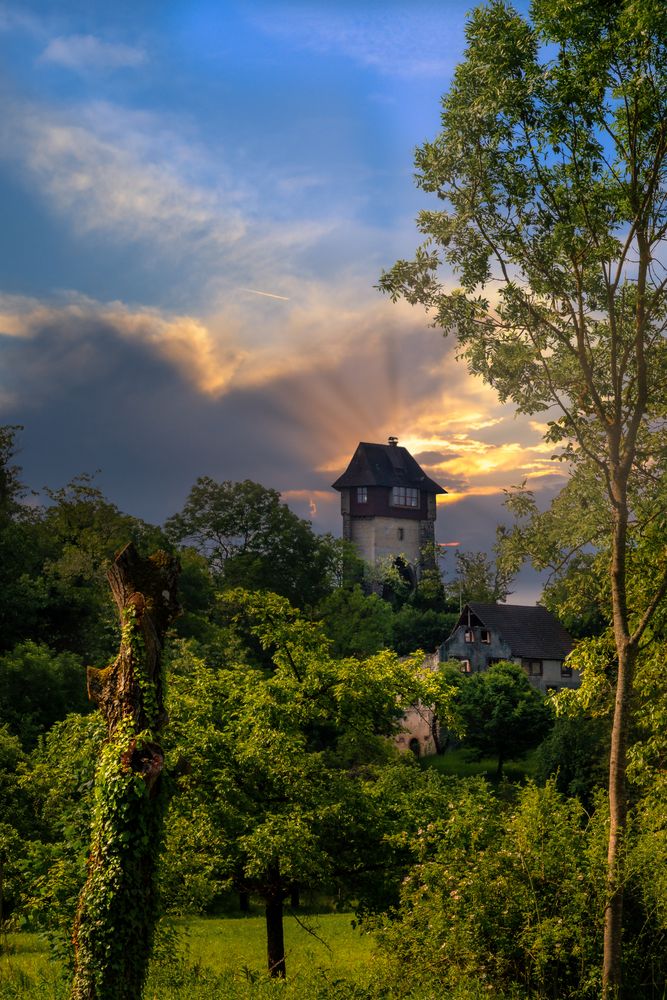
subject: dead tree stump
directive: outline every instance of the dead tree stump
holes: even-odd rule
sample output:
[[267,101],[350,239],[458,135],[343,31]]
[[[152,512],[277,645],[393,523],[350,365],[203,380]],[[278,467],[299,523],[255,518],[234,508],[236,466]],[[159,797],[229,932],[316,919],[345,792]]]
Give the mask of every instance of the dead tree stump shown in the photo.
[[141,1000],[158,912],[156,869],[161,844],[166,800],[163,776],[164,756],[157,737],[166,720],[161,656],[165,631],[177,614],[176,585],[180,567],[176,559],[161,551],[144,560],[131,543],[118,554],[107,576],[122,621],[120,651],[114,662],[104,669],[88,668],[88,696],[97,703],[107,725],[108,736],[96,768],[95,800],[87,879],[80,896],[73,934],[76,961],[71,1000]]

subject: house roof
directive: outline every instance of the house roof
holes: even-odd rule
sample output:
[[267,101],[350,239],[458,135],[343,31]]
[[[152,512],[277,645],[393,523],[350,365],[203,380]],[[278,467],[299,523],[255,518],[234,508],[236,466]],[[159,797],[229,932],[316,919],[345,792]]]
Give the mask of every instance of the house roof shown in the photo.
[[514,657],[563,660],[573,648],[573,641],[571,636],[555,617],[546,608],[539,606],[525,606],[470,602],[463,610],[457,626],[466,625],[468,621],[468,608],[481,626],[498,633],[510,647]]
[[425,492],[443,494],[448,491],[427,476],[406,448],[393,444],[381,444],[360,442],[346,470],[331,486],[337,490],[360,486],[382,486],[387,487],[400,486],[415,487]]

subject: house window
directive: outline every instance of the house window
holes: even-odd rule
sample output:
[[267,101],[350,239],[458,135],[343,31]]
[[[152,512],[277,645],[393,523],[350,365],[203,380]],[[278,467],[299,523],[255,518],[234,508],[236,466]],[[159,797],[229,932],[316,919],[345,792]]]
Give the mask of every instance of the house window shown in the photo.
[[419,490],[415,488],[403,487],[392,487],[391,504],[395,506],[399,506],[416,508],[419,507]]
[[402,528],[398,528],[397,530],[398,540],[402,541],[404,538],[404,529]]
[[487,629],[480,629],[480,639],[481,643],[490,644],[491,638],[490,631]]
[[357,503],[367,503],[367,487],[357,487]]
[[542,676],[543,668],[542,660],[532,659],[525,659],[521,662],[529,677],[530,676]]
[[474,633],[472,628],[465,629],[464,638],[465,643],[474,643]]
[[460,662],[460,671],[464,673],[471,673],[472,670],[471,665],[471,661],[468,659],[462,659],[458,662]]
[[565,663],[561,663],[561,677],[566,678],[572,678],[572,667]]

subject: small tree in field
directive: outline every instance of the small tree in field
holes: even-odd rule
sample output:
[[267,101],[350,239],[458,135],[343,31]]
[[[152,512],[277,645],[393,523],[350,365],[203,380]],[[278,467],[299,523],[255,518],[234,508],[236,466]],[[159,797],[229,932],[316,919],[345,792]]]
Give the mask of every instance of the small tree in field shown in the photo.
[[380,882],[390,861],[385,818],[392,806],[371,794],[373,768],[396,756],[387,736],[397,730],[404,707],[418,701],[438,705],[446,721],[452,693],[433,672],[422,677],[418,660],[401,660],[388,650],[366,659],[333,660],[321,626],[303,620],[285,599],[273,594],[236,591],[222,596],[243,616],[245,626],[271,656],[269,670],[236,660],[220,670],[211,669],[186,648],[173,665],[172,733],[180,746],[187,746],[194,773],[175,805],[172,851],[181,858],[182,881],[197,880],[197,869],[206,868],[210,885],[260,897],[265,907],[268,971],[273,978],[286,976],[282,903],[296,890],[360,887],[370,870]]
[[[418,225],[427,238],[413,262],[400,261],[380,281],[386,292],[427,306],[436,326],[455,331],[468,365],[523,413],[551,412],[547,440],[561,445],[577,476],[593,481],[609,543],[608,575],[613,623],[615,700],[609,770],[610,811],[607,892],[604,910],[603,997],[620,995],[624,846],[627,824],[626,757],[636,658],[656,609],[667,591],[667,568],[663,565],[641,593],[628,593],[627,565],[633,532],[653,517],[645,502],[664,479],[665,417],[667,410],[667,281],[662,263],[667,232],[667,6],[652,0],[533,0],[530,21],[501,0],[475,10],[467,27],[468,48],[443,105],[442,132],[417,152],[418,184],[442,200],[441,210],[421,212]],[[459,275],[462,288],[445,287],[436,273],[443,262]]]
[[528,750],[537,746],[545,736],[551,724],[551,714],[543,698],[532,686],[523,669],[510,661],[493,664],[486,672],[473,675],[461,685],[458,704],[465,735],[464,745],[474,749],[479,755],[490,754],[497,757],[497,779],[502,777],[504,762],[521,756]]

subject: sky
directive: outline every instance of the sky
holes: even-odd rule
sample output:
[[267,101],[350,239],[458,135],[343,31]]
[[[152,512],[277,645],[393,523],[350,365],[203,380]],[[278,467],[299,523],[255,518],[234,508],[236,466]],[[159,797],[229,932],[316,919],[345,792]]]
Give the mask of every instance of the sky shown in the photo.
[[[272,487],[319,531],[341,532],[339,495],[330,488],[361,440],[383,442],[392,434],[448,492],[439,504],[436,537],[470,551],[491,550],[497,522],[507,522],[502,492],[525,479],[545,503],[562,484],[563,470],[542,440],[543,422],[518,417],[456,359],[456,343],[429,326],[423,310],[388,301],[375,287],[383,269],[412,254],[418,242],[414,216],[431,202],[414,186],[413,150],[438,133],[440,102],[464,49],[465,2],[254,2],[43,0],[0,6],[0,211],[0,424],[23,424],[19,460],[30,487],[60,487],[80,473],[96,473],[96,484],[123,510],[158,524],[180,509],[197,476],[236,481],[248,478]],[[535,576],[525,572],[514,587],[513,603],[533,603],[539,592]]]

